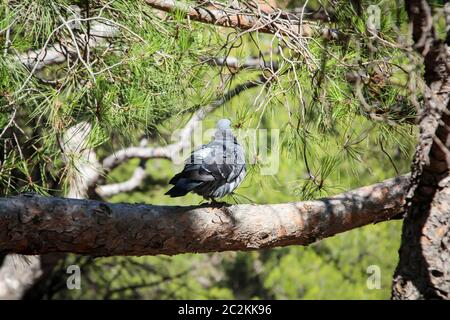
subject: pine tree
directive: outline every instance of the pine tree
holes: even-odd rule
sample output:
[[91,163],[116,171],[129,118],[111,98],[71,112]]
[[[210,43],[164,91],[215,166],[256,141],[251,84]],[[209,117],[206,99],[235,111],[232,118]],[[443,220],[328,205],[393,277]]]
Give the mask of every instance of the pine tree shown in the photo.
[[[154,204],[197,204],[195,195],[169,202],[161,191],[173,172],[178,153],[189,146],[195,128],[203,122],[208,127],[221,116],[231,118],[236,130],[280,128],[280,148],[267,151],[269,156],[280,154],[281,164],[277,175],[264,176],[265,150],[251,150],[250,139],[243,137],[251,162],[249,177],[235,196],[225,199],[231,203],[271,203],[319,199],[396,176],[399,178],[371,188],[375,210],[362,201],[354,200],[370,217],[340,229],[307,233],[309,237],[299,242],[267,238],[251,239],[250,248],[268,243],[304,245],[345,230],[373,222],[406,216],[399,263],[394,281],[394,298],[448,298],[448,252],[437,248],[439,241],[447,241],[436,230],[447,225],[438,218],[448,212],[449,140],[448,58],[450,7],[441,1],[407,1],[404,6],[395,1],[375,5],[368,1],[257,1],[134,1],[4,0],[0,7],[0,193],[5,209],[18,193],[43,206],[53,196],[107,201],[100,213],[107,222],[110,202],[150,201]],[[369,293],[364,290],[367,265],[379,263],[368,254],[380,249],[389,252],[383,266],[391,275],[396,264],[392,255],[401,242],[373,244],[371,233],[381,232],[383,238],[399,233],[398,222],[389,222],[389,226],[351,231],[367,243],[358,246],[349,234],[306,247],[208,256],[194,258],[197,265],[219,258],[225,267],[209,268],[206,283],[219,278],[217,285],[208,284],[206,291],[188,276],[189,264],[178,256],[168,262],[153,256],[144,261],[113,256],[98,263],[91,258],[70,255],[50,261],[48,271],[61,276],[68,261],[86,265],[104,286],[103,298],[125,297],[145,291],[144,297],[171,297],[171,286],[179,277],[203,297],[330,298],[319,290],[330,291],[334,283],[347,283],[340,293],[345,297],[387,297],[388,291]],[[320,276],[335,279],[320,287],[312,275],[297,286],[287,279],[303,278],[295,273],[284,276],[281,270],[295,263],[303,270],[306,260],[324,271]],[[244,248],[239,245],[222,248],[213,242],[182,251],[176,246],[146,253],[209,252]],[[30,247],[14,250],[9,234],[0,228],[0,253],[46,253]],[[54,297],[55,278],[26,293],[34,297]],[[425,249],[420,243],[419,226],[431,223],[430,235],[435,241]],[[108,255],[108,251],[86,252],[74,247],[48,251]],[[104,264],[114,270],[103,279],[96,271]],[[135,274],[152,274],[152,279],[141,281],[125,270],[136,270]],[[121,275],[120,285],[114,288],[108,286],[116,273]],[[416,252],[426,252],[425,262],[413,260]],[[389,191],[378,200],[375,193],[389,187]],[[359,267],[348,271],[349,261],[357,261]],[[424,16],[434,23],[431,27],[424,26]],[[406,176],[413,160],[411,181]],[[87,291],[85,297],[96,298],[95,293]],[[334,243],[346,253],[336,253]],[[419,132],[419,147],[413,152]],[[344,195],[361,195],[358,190]],[[391,280],[383,278],[385,289]],[[441,260],[431,258],[437,251]],[[117,249],[126,256],[126,247]],[[163,290],[136,290],[159,287]],[[432,272],[423,266],[433,264]],[[73,203],[59,202],[61,207]],[[23,217],[38,221],[39,217]]]

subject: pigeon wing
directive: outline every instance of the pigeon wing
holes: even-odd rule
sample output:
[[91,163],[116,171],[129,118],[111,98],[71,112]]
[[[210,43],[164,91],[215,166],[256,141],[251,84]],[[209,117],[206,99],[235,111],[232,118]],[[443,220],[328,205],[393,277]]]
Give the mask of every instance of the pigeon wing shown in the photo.
[[244,155],[242,147],[234,141],[218,141],[216,140],[207,145],[211,151],[205,159],[202,167],[218,180],[224,180],[227,182],[233,181],[241,172],[245,166]]
[[197,149],[192,152],[190,157],[186,160],[184,169],[170,180],[169,184],[176,184],[178,180],[182,179],[186,179],[205,182],[214,180],[214,176],[204,167],[205,160],[211,157],[212,150],[207,145],[203,145]]
[[174,185],[181,179],[185,179],[203,182],[217,181],[232,182],[238,177],[245,168],[245,158],[243,149],[234,138],[225,140],[214,140],[207,144],[203,145],[192,152],[190,157],[186,161],[183,171],[174,176],[169,183]]

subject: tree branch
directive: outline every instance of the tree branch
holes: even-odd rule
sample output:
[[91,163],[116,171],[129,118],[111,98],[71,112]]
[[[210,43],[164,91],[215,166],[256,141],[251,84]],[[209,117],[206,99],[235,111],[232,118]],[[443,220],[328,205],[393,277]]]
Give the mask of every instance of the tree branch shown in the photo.
[[372,223],[387,220],[403,211],[405,189],[409,182],[409,176],[402,176],[377,184],[361,188],[329,198],[312,201],[265,205],[258,205],[194,206],[187,207],[161,206],[138,204],[114,204],[97,201],[24,195],[0,199],[0,253],[41,254],[51,252],[69,252],[94,256],[175,254],[191,252],[210,252],[232,250],[247,250],[292,245],[307,245],[320,239]]
[[228,56],[224,58],[220,57],[206,57],[202,58],[202,62],[214,66],[225,66],[231,69],[237,70],[248,69],[269,69],[274,71],[278,71],[278,63],[275,61],[267,61],[267,62],[260,58],[256,58],[250,57],[246,59],[241,61],[235,57]]
[[[20,54],[14,57],[31,70],[39,70],[49,65],[61,63],[65,61],[69,55],[77,55],[74,44],[67,41],[63,43],[55,43],[47,47],[35,50],[29,50],[28,52]],[[80,35],[78,41],[84,43],[91,48],[106,45],[109,39],[117,36],[118,28],[101,22],[96,22],[91,24],[91,28],[89,36],[85,35]]]
[[134,190],[139,187],[147,176],[146,169],[146,164],[147,160],[141,159],[139,164],[134,171],[130,179],[122,182],[98,186],[96,189],[97,194],[101,197],[104,198],[110,197],[117,194],[124,192],[129,192]]
[[[257,12],[263,16],[257,17],[256,13],[242,12],[238,9],[227,8],[227,10],[217,9],[209,9],[205,7],[193,7],[178,1],[155,1],[147,0],[146,3],[156,9],[168,12],[179,10],[187,14],[191,20],[227,27],[240,28],[246,30],[260,31],[265,33],[288,32],[292,32],[297,35],[307,36],[311,36],[315,33],[321,33],[327,37],[331,37],[335,35],[335,31],[324,28],[320,28],[314,25],[304,23],[300,24],[302,20],[299,16],[303,13],[304,19],[311,18],[321,20],[328,19],[323,10],[316,11],[296,9],[293,12],[276,10],[275,12],[265,12],[264,10]],[[56,43],[37,50],[29,50],[28,52],[16,55],[15,58],[21,62],[30,69],[39,70],[48,65],[61,63],[65,61],[69,55],[77,55],[76,50],[70,42],[65,41],[64,43]],[[95,22],[90,25],[90,30],[89,35],[82,35],[78,41],[85,43],[87,48],[91,48],[107,44],[108,40],[117,36],[119,27],[102,22]],[[86,20],[79,18],[80,21]]]
[[61,148],[63,152],[63,160],[68,168],[68,172],[69,189],[66,196],[70,198],[76,198],[81,199],[88,198],[89,186],[97,181],[99,176],[100,166],[95,152],[88,144],[88,139],[93,126],[89,123],[83,121],[69,128],[66,133],[65,133],[61,142]]
[[228,6],[217,9],[221,4],[214,2],[215,9],[203,6],[194,6],[186,4],[180,1],[168,0],[144,0],[147,4],[156,9],[166,12],[182,12],[191,20],[223,27],[228,27],[273,34],[279,32],[283,34],[290,32],[297,34],[297,36],[309,37],[315,34],[321,34],[328,35],[329,31],[311,24],[302,23],[298,18],[294,20],[282,18],[290,15],[279,10],[272,13],[267,13],[261,10],[252,10],[252,11]]

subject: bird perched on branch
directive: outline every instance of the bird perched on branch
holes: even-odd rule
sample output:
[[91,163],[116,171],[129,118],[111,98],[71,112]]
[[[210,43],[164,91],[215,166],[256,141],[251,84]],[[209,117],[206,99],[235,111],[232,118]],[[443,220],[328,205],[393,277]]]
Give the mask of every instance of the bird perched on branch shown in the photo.
[[238,143],[236,138],[231,131],[231,121],[227,119],[222,119],[217,122],[215,135],[212,141],[193,151],[190,157],[185,161],[185,165],[183,170],[172,178],[169,183],[175,186],[165,194],[174,197],[185,196],[188,192],[193,192],[215,203],[215,198],[221,198],[233,192],[243,180],[246,174],[246,170],[244,150]]

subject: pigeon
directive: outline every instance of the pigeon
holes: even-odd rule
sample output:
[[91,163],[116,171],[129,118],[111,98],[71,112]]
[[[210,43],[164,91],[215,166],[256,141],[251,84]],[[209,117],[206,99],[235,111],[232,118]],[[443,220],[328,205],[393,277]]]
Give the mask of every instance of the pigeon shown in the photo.
[[185,165],[183,170],[172,178],[169,183],[175,185],[165,194],[174,197],[185,196],[188,192],[193,192],[208,200],[215,202],[215,198],[221,198],[235,190],[243,180],[246,174],[245,154],[243,149],[237,141],[231,130],[231,121],[227,119],[222,119],[217,122],[215,135],[212,141],[207,144],[203,145],[192,152],[190,157],[185,161]]

